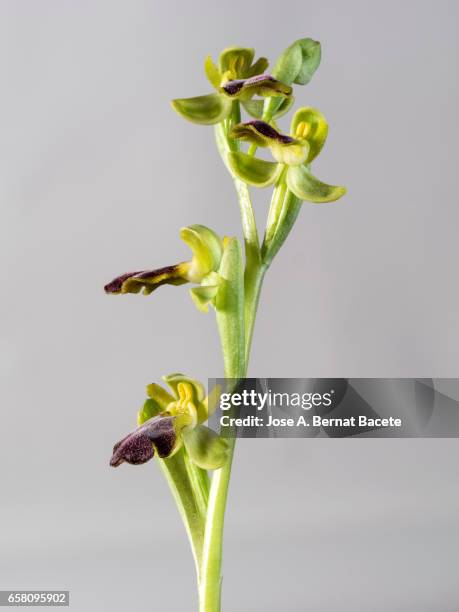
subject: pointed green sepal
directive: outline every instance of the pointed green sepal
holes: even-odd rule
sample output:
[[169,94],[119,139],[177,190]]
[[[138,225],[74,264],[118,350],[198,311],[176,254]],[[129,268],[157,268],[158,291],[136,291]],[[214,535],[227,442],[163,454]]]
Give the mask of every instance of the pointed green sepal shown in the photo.
[[315,159],[322,149],[325,143],[328,133],[328,124],[323,114],[318,110],[311,107],[305,107],[297,110],[292,120],[291,127],[291,134],[298,139],[303,139],[307,141],[309,145],[309,153],[305,163],[309,163]]
[[231,101],[226,96],[216,93],[203,96],[193,97],[195,98],[176,99],[171,102],[172,106],[176,112],[186,119],[194,123],[206,125],[214,124],[219,122],[229,115],[232,106]]
[[203,425],[199,425],[193,429],[185,428],[182,432],[182,437],[184,445],[192,461],[201,468],[207,470],[219,469],[224,465],[228,458],[229,446],[227,441],[216,434],[214,431]]
[[290,167],[287,173],[287,184],[290,190],[300,199],[315,203],[324,203],[336,201],[346,193],[345,187],[328,185],[315,178],[310,172],[306,165]]
[[253,157],[241,152],[230,152],[228,155],[228,162],[231,169],[238,178],[251,185],[259,187],[265,187],[275,182],[278,177],[282,167],[277,162],[271,162]]
[[319,42],[309,38],[299,39],[295,44],[301,49],[302,59],[301,67],[293,82],[300,85],[306,85],[312,78],[320,64],[321,58],[321,46]]

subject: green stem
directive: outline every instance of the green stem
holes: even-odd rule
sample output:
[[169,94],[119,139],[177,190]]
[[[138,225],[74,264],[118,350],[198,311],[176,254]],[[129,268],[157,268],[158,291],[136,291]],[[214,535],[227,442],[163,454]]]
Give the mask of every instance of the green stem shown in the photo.
[[[221,303],[216,303],[217,321],[220,333],[225,369],[225,377],[236,381],[246,375],[253,331],[262,283],[267,266],[262,262],[255,217],[247,184],[232,175],[239,201],[245,248],[245,268],[243,277],[236,272],[241,266],[240,256],[235,253],[222,263],[220,272],[228,286]],[[199,612],[220,612],[222,579],[221,575],[224,520],[235,445],[235,438],[228,438],[229,448],[229,455],[225,465],[214,473],[209,494],[202,560],[199,576]],[[231,150],[238,150],[239,144],[228,137],[229,125],[223,123],[216,126],[215,132],[218,149],[225,164],[230,171],[227,161],[227,153]],[[235,104],[233,108],[232,121],[237,122],[239,118],[239,106]]]
[[259,300],[264,277],[268,267],[262,263],[250,269],[246,268],[244,281],[245,289],[245,298],[244,315],[246,332],[245,345],[245,358],[246,370],[248,367],[254,329]]

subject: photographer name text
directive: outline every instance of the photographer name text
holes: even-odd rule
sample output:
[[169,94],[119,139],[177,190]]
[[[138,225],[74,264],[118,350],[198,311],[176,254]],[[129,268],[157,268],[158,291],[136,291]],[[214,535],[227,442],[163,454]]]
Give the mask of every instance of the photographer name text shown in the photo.
[[220,416],[220,426],[225,427],[316,427],[362,428],[398,428],[402,427],[402,419],[394,417],[382,418],[371,418],[363,415],[344,418],[327,418],[316,415],[305,416],[301,414],[298,418],[286,417],[275,417],[271,415],[265,417],[257,415],[249,415],[242,418],[234,417],[227,415]]

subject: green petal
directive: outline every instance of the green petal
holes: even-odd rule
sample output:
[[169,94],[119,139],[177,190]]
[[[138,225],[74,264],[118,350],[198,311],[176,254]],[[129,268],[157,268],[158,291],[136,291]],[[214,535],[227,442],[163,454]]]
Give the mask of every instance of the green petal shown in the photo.
[[278,176],[282,166],[275,162],[271,162],[259,159],[240,152],[230,152],[228,155],[228,161],[231,169],[238,178],[249,184],[259,187],[264,187],[274,183]]
[[[260,119],[263,117],[265,101],[257,99],[247,100],[241,102],[248,114],[255,118]],[[273,118],[279,118],[286,114],[293,104],[294,100],[293,96],[281,99],[280,104],[276,111],[274,113]]]
[[267,69],[269,65],[268,59],[264,57],[260,57],[246,72],[245,77],[248,78],[264,73]]
[[207,470],[214,470],[222,467],[228,458],[229,447],[227,441],[216,434],[214,431],[203,425],[199,425],[193,429],[185,429],[181,432],[184,445],[192,461],[201,468]]
[[139,410],[137,418],[137,422],[139,426],[141,425],[146,421],[158,415],[162,410],[161,406],[153,399],[149,398],[149,399],[145,400],[143,407]]
[[190,289],[190,294],[193,301],[198,309],[202,312],[207,313],[209,305],[215,297],[218,291],[219,287],[218,285],[213,285],[211,286],[201,286]]
[[152,383],[147,386],[146,390],[148,397],[156,402],[160,407],[160,411],[166,411],[169,404],[175,401],[175,398],[169,393],[160,385],[156,383]]
[[204,67],[206,75],[210,83],[216,88],[220,87],[221,81],[221,74],[218,68],[214,63],[210,55],[205,59]]
[[346,193],[345,187],[339,186],[334,186],[323,183],[312,175],[307,167],[305,165],[290,167],[287,173],[287,184],[289,188],[298,198],[315,203],[324,203],[336,201]]
[[192,282],[200,283],[203,278],[211,272],[218,269],[222,257],[223,249],[222,241],[215,232],[203,225],[195,224],[190,226],[185,227],[180,230],[181,239],[189,246],[193,254],[192,261],[187,273],[187,278]]
[[310,146],[309,153],[305,163],[309,163],[315,159],[322,149],[328,134],[328,124],[323,114],[317,109],[310,107],[305,107],[297,110],[292,120],[291,127],[291,134],[300,139],[306,139]]
[[231,110],[231,100],[217,93],[208,95],[182,99],[176,99],[171,102],[172,106],[176,112],[186,119],[194,123],[206,125],[214,124],[219,122],[226,117],[227,117]]

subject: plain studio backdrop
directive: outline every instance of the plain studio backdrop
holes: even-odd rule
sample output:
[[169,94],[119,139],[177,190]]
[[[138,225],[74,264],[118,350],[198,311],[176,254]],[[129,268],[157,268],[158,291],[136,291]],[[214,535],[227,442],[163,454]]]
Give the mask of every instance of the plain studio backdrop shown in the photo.
[[[186,224],[205,223],[221,234],[239,233],[238,209],[230,180],[216,152],[211,129],[186,123],[171,110],[168,100],[210,92],[203,70],[204,57],[231,45],[253,46],[272,60],[295,39],[306,36],[322,41],[323,61],[310,86],[296,89],[297,104],[319,106],[330,122],[329,139],[314,169],[323,180],[348,186],[348,195],[338,203],[320,206],[305,204],[293,233],[267,276],[256,328],[250,373],[259,376],[453,377],[459,375],[458,256],[458,2],[333,1],[233,2],[0,0],[1,125],[0,134],[2,289],[1,310],[2,344],[0,589],[70,589],[72,609],[78,612],[140,610],[194,611],[196,607],[192,558],[174,505],[157,466],[108,468],[113,443],[133,427],[148,384],[168,372],[183,371],[204,380],[223,373],[213,315],[203,315],[193,307],[186,288],[165,287],[152,296],[105,297],[102,286],[114,276],[125,271],[172,264],[188,257],[177,231]],[[455,440],[243,440],[238,444],[227,516],[223,598],[225,611],[351,612],[451,612],[459,610],[457,570],[459,559],[459,442]],[[269,190],[260,190],[254,198],[259,221],[266,216]]]

